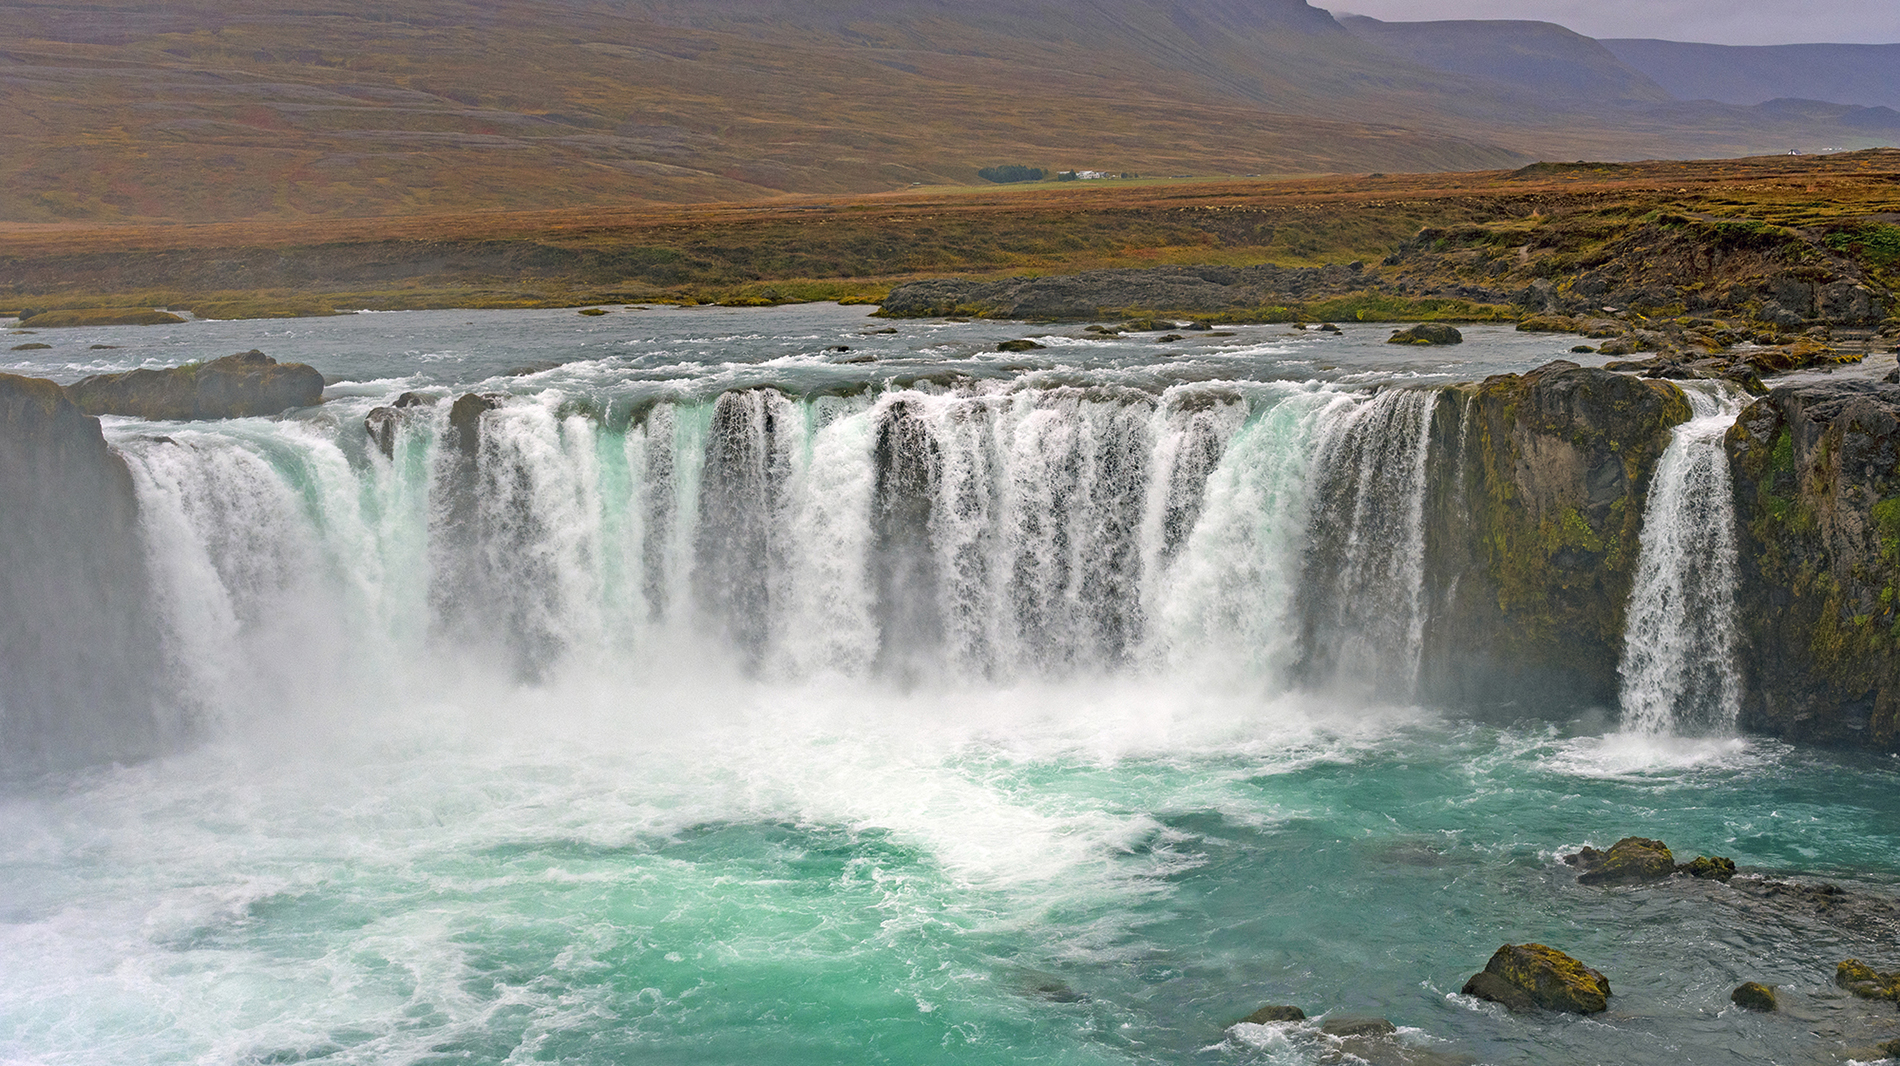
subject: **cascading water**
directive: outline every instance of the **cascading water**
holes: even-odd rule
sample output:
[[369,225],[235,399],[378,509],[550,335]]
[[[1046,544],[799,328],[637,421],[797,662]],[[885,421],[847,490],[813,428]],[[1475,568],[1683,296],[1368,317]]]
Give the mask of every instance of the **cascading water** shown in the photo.
[[1737,541],[1729,470],[1721,439],[1742,407],[1741,397],[1724,386],[1685,383],[1693,418],[1676,427],[1653,477],[1641,537],[1641,555],[1627,613],[1624,651],[1619,668],[1624,731],[1639,734],[1726,732],[1733,729],[1739,712],[1741,684],[1735,660],[1738,633],[1735,601],[1738,577]]
[[1427,454],[1434,394],[1423,389],[1391,389],[1327,424],[1317,443],[1315,503],[1309,542],[1307,572],[1301,587],[1307,675],[1310,681],[1334,687],[1350,685],[1387,698],[1410,699],[1416,687],[1426,622],[1423,600]]
[[779,677],[884,676],[905,685],[1162,670],[1218,660],[1276,688],[1290,681],[1305,613],[1306,660],[1394,679],[1385,690],[1407,696],[1418,645],[1425,390],[1368,394],[1306,386],[1226,388],[914,391],[794,399],[771,387],[726,391],[709,402],[652,404],[617,427],[553,392],[406,408],[382,423],[385,441],[305,423],[245,423],[229,433],[204,428],[121,442],[136,474],[177,667],[197,707],[253,706],[296,689],[281,650],[358,674],[380,662],[384,682],[430,650],[492,664],[529,683],[610,661],[654,665],[681,654],[729,659],[741,672]]

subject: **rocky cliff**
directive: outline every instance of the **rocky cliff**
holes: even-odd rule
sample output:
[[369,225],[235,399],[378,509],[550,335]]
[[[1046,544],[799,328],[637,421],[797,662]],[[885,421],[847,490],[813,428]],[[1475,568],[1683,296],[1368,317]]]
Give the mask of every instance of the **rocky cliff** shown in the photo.
[[1900,514],[1900,384],[1854,381],[1778,388],[1746,409],[1726,437],[1742,549],[1738,608],[1747,646],[1741,658],[1745,684],[1742,725],[1788,738],[1900,750]]
[[1638,560],[1640,530],[1649,482],[1674,426],[1691,416],[1679,387],[1557,361],[1525,375],[1504,375],[1441,390],[1433,417],[1426,538],[1427,591],[1433,623],[1427,630],[1419,685],[1428,698],[1461,704],[1519,703],[1531,714],[1551,707],[1614,706],[1625,609]]
[[85,414],[53,382],[0,374],[0,679],[0,765],[14,771],[151,754],[162,744],[163,668],[148,609],[148,582],[132,482],[124,462],[107,447],[98,420]]

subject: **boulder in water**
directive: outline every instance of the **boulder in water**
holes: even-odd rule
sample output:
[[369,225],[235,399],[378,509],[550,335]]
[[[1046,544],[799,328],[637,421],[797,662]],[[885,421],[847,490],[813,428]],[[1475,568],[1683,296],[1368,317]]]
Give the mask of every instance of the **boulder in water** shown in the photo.
[[1732,860],[1722,857],[1699,856],[1690,862],[1677,867],[1678,871],[1695,878],[1717,880],[1725,882],[1731,879],[1736,873],[1736,866]]
[[1266,1005],[1245,1017],[1242,1022],[1250,1024],[1262,1024],[1303,1021],[1307,1017],[1303,1010],[1295,1006],[1287,1005]]
[[1045,349],[1045,345],[1026,339],[1017,339],[1000,342],[995,349],[1000,352],[1022,352]]
[[1470,977],[1461,990],[1462,994],[1497,1003],[1514,1012],[1526,1012],[1537,1008],[1537,1003],[1530,993],[1500,975],[1485,970]]
[[1595,885],[1617,885],[1641,883],[1663,879],[1675,873],[1676,867],[1671,851],[1662,841],[1649,838],[1629,837],[1618,841],[1606,852],[1601,852],[1590,862],[1581,859],[1576,863],[1583,871],[1578,878],[1579,883]]
[[1746,1010],[1757,1012],[1774,1012],[1779,1008],[1774,987],[1755,982],[1747,982],[1732,990],[1730,998],[1732,1002]]
[[320,372],[304,364],[280,364],[260,351],[254,350],[202,363],[193,363],[161,370],[145,369],[89,377],[67,388],[74,402],[89,415],[112,414],[156,420],[190,420],[269,416],[289,409],[313,406],[321,402],[324,380]]
[[1450,345],[1462,343],[1464,339],[1461,332],[1452,326],[1436,323],[1423,323],[1403,330],[1396,331],[1389,337],[1387,343],[1413,345]]
[[1353,1016],[1328,1017],[1321,1025],[1321,1031],[1327,1035],[1343,1038],[1377,1036],[1383,1036],[1396,1033],[1397,1027],[1385,1018]]
[[1503,985],[1513,989],[1538,1008],[1575,1013],[1597,1013],[1607,1009],[1607,998],[1611,993],[1609,982],[1603,974],[1559,950],[1540,944],[1505,944],[1491,957],[1482,974],[1474,976],[1464,987],[1464,994],[1497,1001],[1515,1010],[1525,1000],[1503,992]]
[[472,458],[480,451],[480,421],[482,414],[500,406],[503,398],[500,394],[488,393],[467,393],[456,399],[451,407],[448,420],[450,442],[462,455]]
[[392,406],[380,406],[371,410],[366,416],[364,422],[365,430],[370,439],[386,458],[393,458],[394,443],[397,428],[401,420],[401,412]]
[[1882,1000],[1900,1000],[1900,971],[1876,971],[1856,958],[1849,958],[1838,964],[1834,983],[1860,998]]

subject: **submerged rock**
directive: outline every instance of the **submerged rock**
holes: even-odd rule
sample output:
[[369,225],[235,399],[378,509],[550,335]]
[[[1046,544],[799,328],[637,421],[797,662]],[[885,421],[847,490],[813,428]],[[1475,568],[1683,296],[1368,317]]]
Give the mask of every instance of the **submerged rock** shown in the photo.
[[1747,1010],[1758,1012],[1775,1012],[1778,1008],[1777,998],[1773,987],[1755,982],[1747,982],[1732,990],[1730,998],[1733,1003]]
[[1406,329],[1394,332],[1388,339],[1387,343],[1415,345],[1450,345],[1462,343],[1464,339],[1461,332],[1455,328],[1447,325],[1435,323],[1424,323]]
[[1321,1031],[1327,1035],[1344,1038],[1389,1035],[1397,1032],[1397,1027],[1385,1018],[1369,1017],[1341,1016],[1328,1018],[1321,1024]]
[[1618,841],[1606,852],[1588,863],[1580,858],[1577,864],[1583,871],[1578,878],[1579,883],[1595,885],[1617,885],[1641,883],[1667,878],[1677,871],[1673,855],[1664,842],[1649,838],[1629,837]]
[[[1464,994],[1500,1002],[1512,1009],[1521,1009],[1522,1000],[1503,992],[1498,981],[1527,997],[1531,1005],[1545,1009],[1575,1013],[1597,1013],[1607,1009],[1607,997],[1612,994],[1609,983],[1603,974],[1561,951],[1544,945],[1532,943],[1520,945],[1505,944],[1492,956],[1481,975],[1475,975],[1464,987]],[[1496,981],[1484,979],[1484,975],[1495,977]]]
[[1295,1006],[1285,1005],[1267,1005],[1260,1008],[1240,1021],[1251,1024],[1266,1024],[1280,1022],[1292,1022],[1303,1021],[1307,1017],[1303,1010]]
[[260,351],[254,350],[202,363],[193,363],[161,370],[145,369],[89,377],[67,388],[74,402],[89,415],[110,414],[157,420],[191,420],[267,416],[289,409],[313,406],[321,402],[324,380],[320,372],[304,364],[280,364]]

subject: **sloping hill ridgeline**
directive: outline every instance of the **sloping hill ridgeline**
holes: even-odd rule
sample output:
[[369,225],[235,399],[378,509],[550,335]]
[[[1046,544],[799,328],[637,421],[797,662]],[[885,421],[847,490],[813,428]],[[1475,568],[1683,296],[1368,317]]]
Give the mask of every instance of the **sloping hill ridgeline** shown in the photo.
[[[1585,38],[1533,23],[1500,24],[1531,43],[1471,54],[1442,30],[1348,28],[1303,0],[1032,0],[905,0],[901,3],[738,0],[709,5],[670,0],[419,1],[396,8],[347,0],[314,11],[240,0],[227,3],[42,0],[10,8],[8,39],[0,50],[0,221],[48,223],[365,217],[609,204],[744,201],[790,193],[839,194],[979,181],[977,169],[1000,164],[1170,177],[1460,170],[1518,166],[1537,158],[1711,157],[1785,150],[1793,139],[1857,148],[1900,139],[1881,114],[1832,117],[1743,108],[1689,110]],[[1546,66],[1565,91],[1525,93],[1524,80]]]
[[1799,99],[1900,109],[1900,43],[1872,45],[1808,44],[1765,46],[1733,46],[1640,39],[1605,39],[1600,44],[1630,67],[1646,75],[1678,99],[1753,105],[1779,99]]

